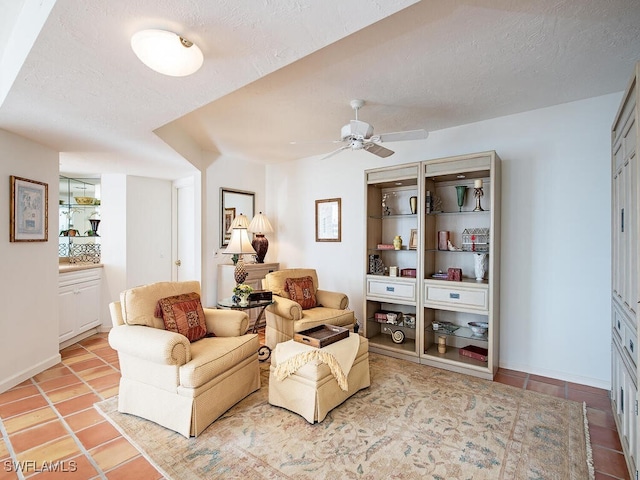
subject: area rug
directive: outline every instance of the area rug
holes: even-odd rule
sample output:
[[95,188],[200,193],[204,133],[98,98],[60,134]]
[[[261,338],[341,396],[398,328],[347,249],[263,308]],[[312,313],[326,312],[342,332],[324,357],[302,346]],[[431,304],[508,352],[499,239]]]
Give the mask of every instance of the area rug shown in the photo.
[[296,414],[268,404],[268,364],[261,365],[262,387],[232,408],[197,437],[189,439],[141,418],[117,412],[117,397],[96,404],[96,408],[157,467],[167,479],[193,479],[425,479],[440,480],[463,479],[539,479],[582,480],[594,478],[584,404],[375,354],[370,354],[371,386],[359,392],[330,412],[323,422],[312,425]]

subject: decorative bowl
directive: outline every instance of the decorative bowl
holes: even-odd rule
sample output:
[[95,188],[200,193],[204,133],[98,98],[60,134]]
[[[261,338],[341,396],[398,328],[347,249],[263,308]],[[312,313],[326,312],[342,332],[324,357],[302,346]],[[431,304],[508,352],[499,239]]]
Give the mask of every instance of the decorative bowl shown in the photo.
[[476,335],[483,335],[487,332],[488,328],[488,323],[486,322],[468,322],[468,324],[475,336]]
[[74,197],[75,200],[77,204],[82,205],[93,205],[94,201],[94,198],[92,197]]

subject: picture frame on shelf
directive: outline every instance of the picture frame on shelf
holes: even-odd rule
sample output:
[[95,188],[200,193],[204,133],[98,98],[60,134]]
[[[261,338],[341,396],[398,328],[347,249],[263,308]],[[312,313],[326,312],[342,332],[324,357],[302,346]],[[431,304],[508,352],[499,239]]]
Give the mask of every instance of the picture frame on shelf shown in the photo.
[[49,184],[11,175],[10,180],[10,242],[48,242],[48,185]]
[[408,248],[413,250],[417,249],[418,244],[417,233],[417,229],[411,229],[410,233],[409,246]]
[[316,242],[341,242],[341,198],[334,198],[330,199],[315,200],[315,218]]
[[229,231],[232,223],[236,216],[235,211],[235,206],[230,208],[224,208],[224,216],[223,220],[224,228],[224,239],[227,245],[231,237],[231,232]]

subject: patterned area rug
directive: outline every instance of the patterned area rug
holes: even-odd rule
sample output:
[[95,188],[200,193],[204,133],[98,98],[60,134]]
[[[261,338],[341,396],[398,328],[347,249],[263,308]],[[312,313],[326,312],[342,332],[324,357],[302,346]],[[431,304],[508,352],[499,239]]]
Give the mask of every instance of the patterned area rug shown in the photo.
[[584,405],[574,402],[379,355],[370,354],[371,387],[361,391],[333,410],[322,423],[311,425],[298,415],[268,404],[268,365],[262,364],[262,388],[233,407],[196,438],[189,439],[138,417],[116,412],[116,397],[97,404],[96,408],[122,432],[168,479],[240,478],[245,479],[425,479],[440,480],[463,479],[541,479],[582,480],[594,478]]

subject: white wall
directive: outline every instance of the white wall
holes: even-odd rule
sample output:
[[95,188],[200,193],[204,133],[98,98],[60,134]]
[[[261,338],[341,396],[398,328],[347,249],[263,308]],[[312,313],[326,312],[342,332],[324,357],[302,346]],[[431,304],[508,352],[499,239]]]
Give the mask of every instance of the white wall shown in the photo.
[[[495,149],[503,161],[501,333],[500,367],[606,388],[610,387],[610,127],[622,94],[614,94],[434,132],[424,141],[394,143],[390,146],[396,153],[385,160],[364,152],[346,152],[322,161],[313,158],[267,167],[267,205],[278,213],[274,220],[278,243],[269,250],[284,267],[308,266],[317,269],[322,288],[347,292],[357,318],[362,321],[363,278],[366,262],[364,243],[364,170],[380,166],[398,164]],[[314,210],[315,199],[342,197],[342,243],[315,243]]]
[[132,176],[127,176],[127,185],[126,216],[127,254],[127,288],[160,281],[170,281],[172,272],[171,246],[172,208],[172,181]]
[[[3,158],[0,162],[0,196],[3,206],[0,210],[0,263],[2,270],[0,277],[0,351],[0,393],[60,361],[58,349],[58,194],[58,152],[0,129],[0,150]],[[48,184],[49,203],[48,214],[48,242],[9,242],[9,223],[10,175],[27,178]]]
[[120,291],[140,285],[162,281],[171,281],[172,263],[172,181],[119,174],[103,174],[101,178],[101,260],[103,264],[102,330],[107,330],[112,326],[108,306],[109,302],[119,300]]
[[[205,153],[206,163],[210,164],[203,176],[204,182],[202,195],[205,200],[202,211],[203,222],[208,226],[203,231],[203,254],[202,296],[204,305],[215,305],[217,300],[217,264],[232,264],[230,256],[223,254],[224,248],[220,248],[220,231],[221,227],[220,210],[220,187],[255,192],[255,214],[262,210],[271,220],[271,211],[265,208],[265,165],[225,156],[215,157],[213,153]],[[265,262],[275,261],[275,255],[270,248],[265,258]],[[271,244],[272,235],[268,237]]]

